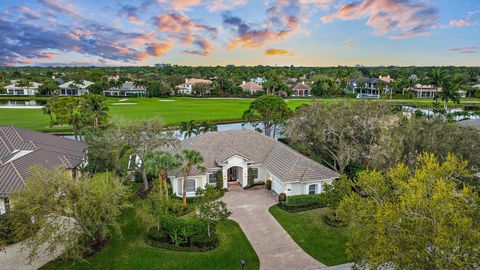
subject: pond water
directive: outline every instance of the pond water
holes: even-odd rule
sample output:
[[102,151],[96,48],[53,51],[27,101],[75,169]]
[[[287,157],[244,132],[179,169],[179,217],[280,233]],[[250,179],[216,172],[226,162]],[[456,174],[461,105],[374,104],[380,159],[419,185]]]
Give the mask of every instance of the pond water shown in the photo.
[[[229,123],[225,124],[218,124],[217,127],[218,131],[239,130],[255,130],[255,126],[254,128],[251,124],[246,124],[242,125],[242,123]],[[173,135],[180,140],[183,140],[184,138],[178,129],[177,129],[173,131]],[[282,129],[280,127],[275,133],[275,138],[277,138],[281,137],[282,133]],[[75,140],[75,137],[72,135],[65,135],[64,138],[72,139]],[[258,128],[263,128],[263,125],[259,124]],[[196,135],[192,135],[192,137],[194,136]]]
[[26,107],[39,106],[43,106],[46,102],[47,101],[39,100],[0,100],[0,106],[9,107]]
[[[452,115],[452,119],[455,121],[458,121],[466,119],[476,119],[480,118],[479,107],[466,107],[468,108],[459,109],[461,108],[456,108],[449,110]],[[405,111],[413,113],[418,110],[422,112],[428,117],[438,116],[438,114],[434,112],[433,111],[433,110],[429,108],[425,108],[408,106],[402,106],[402,110]]]

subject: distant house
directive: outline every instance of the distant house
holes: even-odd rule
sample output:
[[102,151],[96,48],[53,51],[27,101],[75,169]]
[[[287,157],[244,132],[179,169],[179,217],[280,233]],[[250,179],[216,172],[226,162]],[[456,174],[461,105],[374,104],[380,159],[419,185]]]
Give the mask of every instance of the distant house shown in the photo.
[[[317,194],[323,192],[325,184],[331,184],[334,179],[338,178],[339,174],[294,150],[285,144],[257,132],[249,130],[232,130],[217,132],[208,132],[182,141],[178,147],[172,147],[169,151],[176,153],[184,149],[193,149],[200,152],[204,159],[203,166],[207,168],[206,173],[194,169],[186,182],[186,196],[195,196],[196,189],[211,185],[216,185],[218,181],[223,181],[223,187],[227,188],[233,185],[247,186],[249,169],[255,183],[270,181],[272,189],[276,194],[284,193],[288,195]],[[173,194],[183,196],[183,174],[177,171],[169,172]],[[217,180],[217,172],[221,172],[222,178]]]
[[[434,98],[438,93],[442,91],[442,87],[436,88],[432,85],[428,85],[416,84],[413,88],[405,90],[411,91],[417,98]],[[467,92],[462,90],[461,90],[457,92],[461,98],[466,97]]]
[[390,76],[391,75],[383,76],[380,75],[378,79],[388,84],[394,81]]
[[10,203],[8,199],[9,195],[13,193],[22,187],[29,175],[31,167],[37,166],[49,168],[58,167],[63,167],[70,175],[75,176],[84,163],[84,157],[86,145],[83,143],[44,133],[32,131],[12,126],[0,126],[0,216],[10,209]]
[[194,85],[199,83],[203,83],[211,85],[213,83],[211,80],[201,79],[196,79],[194,78],[188,79],[189,78],[185,79],[185,83],[181,84],[176,86],[178,93],[181,94],[189,95],[193,93],[193,87]]
[[263,91],[263,86],[254,82],[247,82],[243,81],[241,85],[238,86],[244,90],[242,91],[247,92],[251,94],[255,94],[258,91]]
[[307,97],[311,95],[311,88],[310,84],[306,83],[305,81],[301,81],[294,86],[292,88],[292,96],[297,97]]
[[103,91],[104,95],[115,96],[123,96],[138,95],[145,96],[146,92],[146,91],[145,87],[141,86],[135,86],[135,82],[126,81],[128,82],[123,83],[121,87],[117,88],[113,87]]
[[386,83],[385,78],[390,78],[388,77],[381,77],[384,79],[376,78],[360,78],[349,80],[350,87],[349,90],[350,93],[365,94],[370,95],[374,95],[378,96],[383,93],[387,93],[389,91],[388,87],[386,87],[382,89],[378,89],[377,86],[380,80],[381,81],[385,83]]
[[409,89],[417,98],[433,98],[436,96],[437,90],[434,85],[428,85],[416,84],[413,88]]
[[12,84],[5,86],[4,89],[6,89],[6,94],[11,95],[21,95],[30,96],[35,95],[38,91],[38,87],[42,85],[36,82],[31,82],[29,86],[19,86],[19,81],[12,81]]
[[81,84],[75,85],[74,81],[70,81],[59,86],[60,90],[59,96],[80,96],[84,94],[88,94],[89,92],[88,87],[95,83],[85,80],[81,81]]

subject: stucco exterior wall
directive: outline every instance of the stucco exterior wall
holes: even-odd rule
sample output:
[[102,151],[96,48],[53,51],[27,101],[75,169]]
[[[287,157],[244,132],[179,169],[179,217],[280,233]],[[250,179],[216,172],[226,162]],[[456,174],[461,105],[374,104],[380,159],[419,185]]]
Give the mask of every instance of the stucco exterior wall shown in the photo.
[[5,206],[4,199],[1,199],[0,197],[0,215],[4,214],[6,211]]
[[[172,189],[173,193],[177,196],[183,196],[183,177],[178,177],[176,178],[172,178]],[[195,180],[195,190],[199,188],[200,187],[204,188],[207,182],[207,175],[198,175],[196,176],[191,176],[187,179],[191,180]],[[191,197],[195,196],[195,192],[187,192],[187,197]]]

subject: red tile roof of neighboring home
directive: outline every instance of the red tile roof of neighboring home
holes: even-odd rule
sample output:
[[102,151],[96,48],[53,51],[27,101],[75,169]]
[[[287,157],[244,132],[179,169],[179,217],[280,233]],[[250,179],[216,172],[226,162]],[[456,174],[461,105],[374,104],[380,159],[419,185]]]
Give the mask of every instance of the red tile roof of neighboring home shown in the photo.
[[310,85],[304,82],[299,82],[301,83],[298,83],[291,89],[296,90],[308,90],[312,87]]
[[38,166],[50,168],[60,166],[66,169],[72,169],[77,167],[84,162],[84,154],[86,146],[84,143],[71,140],[48,134],[28,130],[12,126],[0,126],[0,197],[4,197],[18,189],[29,175],[31,167]]
[[240,87],[245,90],[252,91],[258,91],[263,89],[263,87],[261,85],[254,82],[248,82],[241,84]]

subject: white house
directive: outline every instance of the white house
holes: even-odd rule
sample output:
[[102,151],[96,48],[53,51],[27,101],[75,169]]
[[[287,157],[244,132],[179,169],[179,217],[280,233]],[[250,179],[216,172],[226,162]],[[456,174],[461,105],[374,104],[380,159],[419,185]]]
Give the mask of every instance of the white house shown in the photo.
[[35,82],[31,82],[29,86],[19,86],[19,81],[12,81],[13,83],[4,87],[5,90],[6,88],[6,93],[9,95],[30,95],[28,96],[35,95],[38,91],[38,89],[41,84]]
[[188,79],[189,78],[185,79],[185,83],[176,86],[176,87],[179,94],[183,94],[188,95],[192,94],[194,85],[199,83],[203,83],[211,85],[213,83],[211,80],[201,79],[196,79],[194,78]]
[[393,81],[389,76],[385,77],[381,77],[377,78],[360,78],[349,80],[350,87],[348,92],[353,93],[371,95],[378,96],[383,93],[389,93],[389,89],[387,85],[382,89],[378,89],[377,85],[378,85],[379,81],[383,82],[383,83],[387,84]]
[[114,96],[125,96],[136,95],[145,96],[146,92],[146,91],[145,87],[141,86],[136,86],[134,82],[126,81],[128,82],[123,83],[122,86],[121,86],[117,88],[113,87],[103,91],[104,96],[105,95]]
[[[285,193],[289,195],[295,195],[321,193],[325,184],[330,184],[332,180],[338,178],[339,174],[301,154],[283,143],[251,130],[231,130],[218,132],[209,132],[181,141],[180,146],[169,150],[175,153],[184,149],[193,149],[199,151],[205,160],[203,164],[207,169],[207,173],[202,173],[194,169],[187,182],[187,196],[194,196],[197,188],[217,184],[216,173],[221,170],[223,184],[225,188],[233,184],[246,187],[248,183],[248,169],[252,168],[255,182],[264,182],[268,180],[272,180],[272,189],[276,194]],[[171,182],[173,193],[180,197],[183,193],[183,175],[178,172],[172,172],[169,178]]]
[[62,96],[80,96],[84,94],[88,94],[89,92],[88,87],[94,83],[90,81],[84,80],[82,80],[80,84],[75,84],[74,81],[70,81],[60,85],[60,87],[59,85],[60,91],[59,95]]

